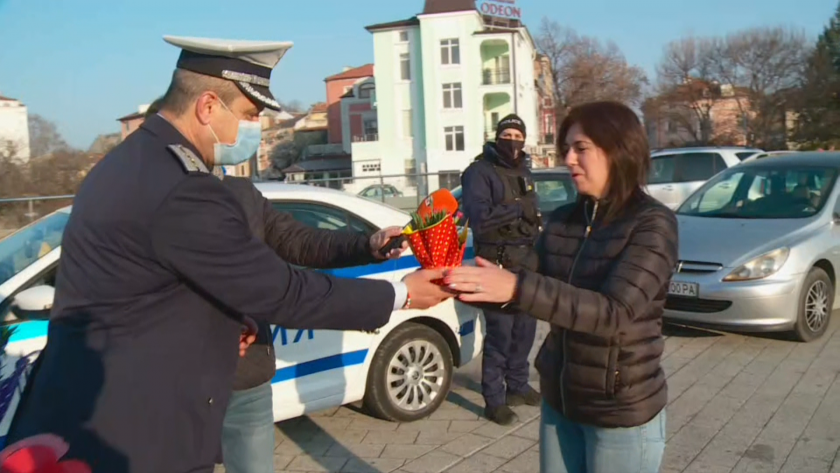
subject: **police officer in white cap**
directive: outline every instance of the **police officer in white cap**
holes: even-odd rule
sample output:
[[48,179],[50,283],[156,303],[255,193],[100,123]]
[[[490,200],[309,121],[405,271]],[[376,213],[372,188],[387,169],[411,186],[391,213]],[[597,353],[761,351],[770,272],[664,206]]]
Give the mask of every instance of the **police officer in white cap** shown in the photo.
[[7,439],[9,443],[40,433],[56,433],[69,443],[67,458],[85,460],[96,473],[179,473],[212,471],[219,451],[222,423],[231,390],[241,329],[248,318],[291,328],[350,330],[372,330],[387,323],[393,309],[431,307],[450,296],[430,281],[442,277],[442,271],[416,271],[399,283],[364,279],[342,279],[294,269],[251,233],[241,204],[210,170],[214,165],[235,165],[250,159],[260,144],[259,112],[265,107],[280,108],[268,88],[271,71],[292,44],[288,43],[229,41],[166,37],[167,41],[183,49],[158,116],[153,116],[94,167],[80,187],[65,233],[47,344],[30,379]]

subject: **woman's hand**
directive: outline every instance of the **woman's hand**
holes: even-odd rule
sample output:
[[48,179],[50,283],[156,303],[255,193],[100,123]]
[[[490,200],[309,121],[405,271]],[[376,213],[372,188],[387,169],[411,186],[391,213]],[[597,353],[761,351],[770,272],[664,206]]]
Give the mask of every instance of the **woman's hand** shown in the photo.
[[445,283],[452,289],[461,293],[458,297],[461,301],[470,302],[507,303],[513,299],[517,283],[516,275],[480,257],[476,257],[476,266],[462,266],[449,270],[445,278]]

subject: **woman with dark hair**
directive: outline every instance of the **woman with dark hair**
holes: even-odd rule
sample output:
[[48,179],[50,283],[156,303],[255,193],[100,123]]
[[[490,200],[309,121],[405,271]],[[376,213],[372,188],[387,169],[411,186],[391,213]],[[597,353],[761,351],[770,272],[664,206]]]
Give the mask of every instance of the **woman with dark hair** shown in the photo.
[[665,410],[667,390],[661,359],[664,346],[661,330],[666,291],[677,259],[677,223],[673,212],[643,192],[650,161],[646,134],[636,114],[626,106],[612,102],[594,102],[572,109],[559,128],[558,147],[581,195],[577,202],[560,208],[552,214],[538,244],[540,263],[537,271],[509,272],[477,257],[477,266],[452,269],[447,276],[447,283],[459,292],[462,301],[500,303],[549,323],[552,329],[540,350],[535,364],[540,376],[543,401],[540,432],[540,463],[542,472],[561,473],[658,473],[665,445]]

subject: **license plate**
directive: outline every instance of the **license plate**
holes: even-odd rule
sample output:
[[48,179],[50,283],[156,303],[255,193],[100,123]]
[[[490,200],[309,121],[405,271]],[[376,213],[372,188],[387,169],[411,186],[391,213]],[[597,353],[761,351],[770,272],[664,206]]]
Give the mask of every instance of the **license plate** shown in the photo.
[[695,283],[672,281],[670,284],[668,292],[670,295],[674,295],[686,297],[698,297],[699,293],[699,284]]

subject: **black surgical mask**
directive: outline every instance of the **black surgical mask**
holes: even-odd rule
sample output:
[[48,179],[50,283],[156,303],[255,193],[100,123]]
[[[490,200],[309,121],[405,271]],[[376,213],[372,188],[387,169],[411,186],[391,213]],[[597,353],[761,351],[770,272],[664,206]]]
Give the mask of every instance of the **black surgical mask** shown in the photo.
[[524,154],[523,150],[525,146],[525,142],[524,141],[499,138],[496,141],[496,148],[503,160],[513,165],[517,165],[521,160]]

